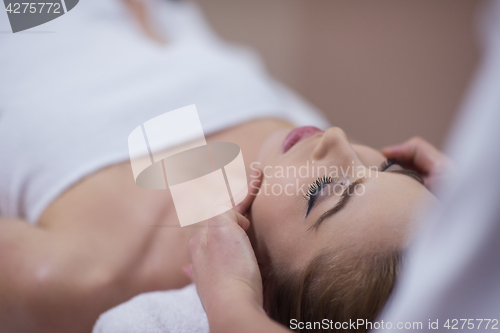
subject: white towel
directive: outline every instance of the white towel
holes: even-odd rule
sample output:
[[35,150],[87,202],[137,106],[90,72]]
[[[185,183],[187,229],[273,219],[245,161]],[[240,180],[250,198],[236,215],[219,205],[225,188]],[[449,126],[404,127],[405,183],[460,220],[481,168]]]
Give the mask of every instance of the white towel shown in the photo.
[[209,333],[209,328],[207,318],[200,301],[194,283],[181,289],[157,292],[144,293],[135,297],[130,300],[115,307],[102,314],[94,326],[92,333],[197,333]]

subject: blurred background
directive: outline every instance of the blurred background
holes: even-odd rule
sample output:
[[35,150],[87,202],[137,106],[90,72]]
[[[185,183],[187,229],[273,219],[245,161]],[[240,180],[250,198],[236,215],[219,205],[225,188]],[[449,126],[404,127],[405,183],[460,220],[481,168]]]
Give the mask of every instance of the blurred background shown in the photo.
[[250,46],[260,54],[271,74],[298,92],[327,115],[333,125],[342,127],[350,137],[377,148],[403,141],[412,136],[419,135],[441,147],[479,57],[474,26],[479,0],[284,0],[197,0],[214,29],[226,40]]

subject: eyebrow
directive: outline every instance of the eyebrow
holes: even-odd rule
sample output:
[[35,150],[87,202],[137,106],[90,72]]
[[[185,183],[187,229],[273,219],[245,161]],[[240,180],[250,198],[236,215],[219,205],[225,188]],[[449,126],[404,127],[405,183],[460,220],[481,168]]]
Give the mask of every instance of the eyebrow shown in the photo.
[[318,225],[324,220],[330,216],[336,213],[345,206],[345,205],[349,199],[351,197],[356,186],[360,184],[364,181],[364,178],[360,178],[348,185],[341,195],[341,196],[338,202],[331,208],[322,214],[318,219],[308,230],[317,228]]
[[[356,186],[364,182],[365,178],[363,177],[351,183],[343,192],[338,202],[331,208],[322,214],[318,219],[308,230],[317,228],[325,219],[333,215],[342,209],[353,194]],[[400,174],[405,175],[417,181],[424,186],[424,180],[415,172],[407,169],[403,169],[399,170],[385,171],[387,172]]]

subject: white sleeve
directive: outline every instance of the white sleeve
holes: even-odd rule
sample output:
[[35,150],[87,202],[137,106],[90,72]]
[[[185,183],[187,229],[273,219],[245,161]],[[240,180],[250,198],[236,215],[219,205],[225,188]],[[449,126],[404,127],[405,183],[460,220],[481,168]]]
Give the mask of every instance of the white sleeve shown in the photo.
[[[444,326],[449,319],[450,326],[457,319],[457,328],[462,330],[463,319],[473,319],[464,325],[464,330],[471,332],[482,331],[487,324],[484,320],[478,330],[479,319],[496,319],[496,328],[500,329],[500,247],[500,23],[500,0],[490,6],[489,16],[493,10],[496,14],[496,24],[488,31],[487,44],[481,65],[463,106],[463,111],[450,138],[449,153],[459,169],[459,176],[445,183],[439,196],[444,205],[427,218],[419,236],[408,252],[408,260],[392,299],[377,322],[383,320],[386,324],[384,332],[393,332],[398,323],[422,323],[422,331],[451,331]],[[430,329],[429,324],[437,321],[438,329]],[[492,329],[494,321],[489,324],[488,330]],[[387,328],[387,321],[391,323],[392,329]]]

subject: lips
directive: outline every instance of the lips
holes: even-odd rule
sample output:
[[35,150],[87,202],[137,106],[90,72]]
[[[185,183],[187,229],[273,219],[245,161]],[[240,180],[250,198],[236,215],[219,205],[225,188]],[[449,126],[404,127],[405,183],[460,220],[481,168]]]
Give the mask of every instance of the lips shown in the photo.
[[323,131],[318,128],[313,126],[302,126],[304,127],[299,127],[292,130],[284,140],[282,149],[283,153],[285,153],[296,144],[302,140],[303,140],[317,133],[321,132]]

